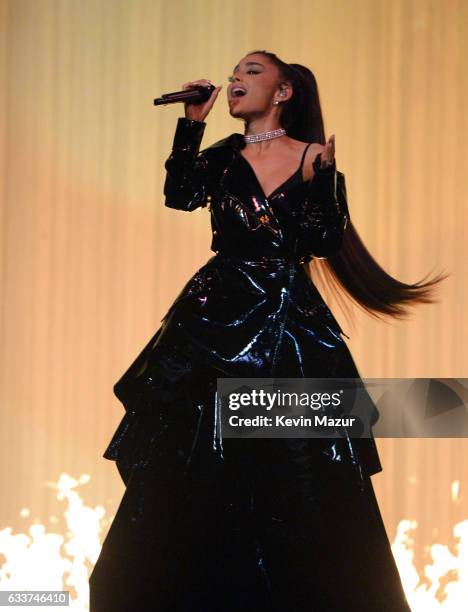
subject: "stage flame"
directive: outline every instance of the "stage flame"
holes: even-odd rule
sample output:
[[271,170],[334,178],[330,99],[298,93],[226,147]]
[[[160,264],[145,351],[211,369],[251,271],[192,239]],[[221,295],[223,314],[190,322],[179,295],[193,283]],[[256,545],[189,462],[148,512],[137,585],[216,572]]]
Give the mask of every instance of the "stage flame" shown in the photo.
[[[433,562],[425,566],[423,574],[427,580],[423,583],[413,563],[413,541],[407,532],[417,528],[417,521],[404,520],[399,523],[395,540],[392,545],[392,549],[399,571],[408,601],[413,612],[461,612],[468,609],[468,519],[456,524],[453,530],[454,536],[460,540],[456,547],[458,555],[453,555],[445,545],[435,544],[430,547],[430,553]],[[454,579],[447,582],[443,588],[440,581],[450,573],[454,574]]]
[[[77,480],[62,472],[57,483],[45,483],[49,486],[57,490],[57,499],[68,502],[68,506],[64,513],[67,527],[67,534],[47,533],[44,524],[33,524],[29,529],[29,535],[22,533],[12,535],[12,527],[7,527],[0,531],[0,554],[7,560],[0,569],[0,590],[56,590],[70,590],[70,608],[80,612],[89,610],[89,591],[88,578],[101,548],[100,535],[103,529],[111,521],[104,518],[106,510],[100,505],[93,508],[85,506],[81,497],[75,489],[90,480],[89,475],[83,475]],[[24,517],[29,516],[29,509],[23,508],[19,514]],[[57,607],[41,606],[41,610],[50,610],[56,612]],[[15,606],[13,610],[32,609],[25,606]],[[57,518],[51,517],[52,522],[57,522]]]

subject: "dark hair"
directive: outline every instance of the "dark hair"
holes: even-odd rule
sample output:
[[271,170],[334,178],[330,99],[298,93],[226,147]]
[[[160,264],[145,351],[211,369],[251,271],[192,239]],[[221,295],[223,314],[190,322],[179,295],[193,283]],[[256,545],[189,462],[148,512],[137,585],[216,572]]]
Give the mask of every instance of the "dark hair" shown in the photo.
[[[430,280],[425,281],[426,277],[414,284],[406,284],[390,276],[378,263],[367,250],[353,224],[349,218],[345,229],[342,245],[338,253],[327,258],[314,258],[305,268],[310,277],[317,277],[322,286],[331,285],[334,290],[333,295],[345,311],[348,311],[342,294],[346,293],[363,310],[375,318],[382,318],[386,316],[402,319],[407,317],[410,313],[408,306],[424,303],[439,302],[433,298],[434,287],[450,275],[440,273]],[[274,53],[258,49],[247,54],[263,54],[278,68],[280,79],[291,82],[294,94],[284,103],[280,118],[280,123],[290,137],[306,142],[315,142],[325,145],[326,141],[323,118],[316,79],[310,69],[300,64],[288,64],[279,59]]]

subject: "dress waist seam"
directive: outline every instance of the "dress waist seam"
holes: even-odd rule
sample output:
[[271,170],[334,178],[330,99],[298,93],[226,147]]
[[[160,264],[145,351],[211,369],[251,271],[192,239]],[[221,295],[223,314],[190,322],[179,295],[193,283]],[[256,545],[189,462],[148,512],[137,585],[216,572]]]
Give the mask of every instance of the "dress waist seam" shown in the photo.
[[307,257],[289,256],[254,255],[250,256],[246,255],[241,255],[229,253],[217,252],[212,258],[244,262],[247,263],[277,263],[302,265],[307,262]]

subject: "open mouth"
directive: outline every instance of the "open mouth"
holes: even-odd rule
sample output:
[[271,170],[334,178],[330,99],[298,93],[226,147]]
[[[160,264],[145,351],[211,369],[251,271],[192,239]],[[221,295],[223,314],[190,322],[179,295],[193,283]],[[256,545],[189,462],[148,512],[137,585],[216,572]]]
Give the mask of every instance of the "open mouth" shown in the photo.
[[234,87],[231,91],[231,99],[234,98],[238,98],[243,96],[246,95],[247,91],[240,87]]

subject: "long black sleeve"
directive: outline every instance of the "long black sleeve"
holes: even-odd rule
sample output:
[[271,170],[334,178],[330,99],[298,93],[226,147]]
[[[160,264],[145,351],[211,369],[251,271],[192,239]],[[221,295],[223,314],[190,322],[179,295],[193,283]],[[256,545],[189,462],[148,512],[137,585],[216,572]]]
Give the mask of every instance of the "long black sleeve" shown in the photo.
[[207,123],[188,119],[184,117],[179,117],[174,138],[172,151],[165,163],[165,168],[167,172],[164,186],[165,206],[176,209],[187,211],[191,211],[207,205],[207,187],[208,161],[204,154],[199,152],[201,141]]
[[300,251],[316,257],[328,257],[337,253],[340,249],[344,233],[349,217],[345,180],[344,174],[336,170],[336,162],[327,168],[321,168],[320,154],[318,154],[313,162],[314,176],[310,184],[306,198],[293,212],[298,244]]

